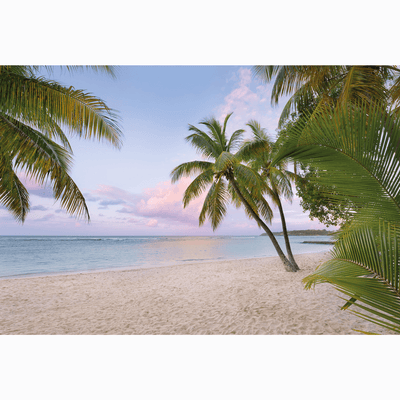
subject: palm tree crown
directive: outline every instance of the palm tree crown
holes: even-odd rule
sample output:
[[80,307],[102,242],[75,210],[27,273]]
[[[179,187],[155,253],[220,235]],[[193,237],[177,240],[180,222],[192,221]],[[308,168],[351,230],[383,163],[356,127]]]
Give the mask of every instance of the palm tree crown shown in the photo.
[[273,215],[272,211],[268,203],[262,195],[265,190],[265,183],[261,176],[255,170],[241,163],[241,159],[231,152],[242,144],[243,130],[238,130],[233,133],[229,140],[226,135],[226,127],[228,120],[232,114],[227,114],[223,126],[214,118],[208,119],[200,123],[208,128],[208,134],[189,124],[189,131],[194,132],[186,138],[208,161],[195,161],[184,163],[175,168],[171,173],[172,182],[176,182],[182,177],[197,174],[197,176],[188,187],[184,193],[183,202],[185,208],[191,200],[197,197],[209,187],[199,218],[199,224],[203,225],[208,216],[214,231],[218,227],[227,211],[227,205],[230,199],[238,207],[243,206],[248,217],[255,219],[259,226],[265,230],[277,251],[287,271],[294,271],[298,269],[286,258],[274,236],[264,221],[270,222]]
[[[54,197],[61,200],[61,206],[71,213],[89,219],[89,214],[83,195],[69,175],[72,158],[72,149],[63,129],[83,138],[94,138],[107,141],[117,147],[121,146],[121,133],[115,112],[107,106],[105,102],[89,93],[70,87],[65,87],[56,82],[36,75],[40,67],[18,66],[0,66],[0,201],[19,221],[23,222],[29,210],[29,194],[19,179],[16,171],[22,170],[40,184],[50,183],[53,188]],[[102,70],[113,75],[113,69],[109,67],[91,67],[96,70]],[[73,70],[80,67],[72,66],[66,68]]]
[[236,155],[248,164],[254,170],[259,172],[265,183],[263,192],[263,196],[267,196],[278,209],[280,214],[284,238],[288,255],[292,264],[297,265],[291,250],[282,203],[281,202],[282,197],[290,201],[293,199],[292,182],[296,179],[297,175],[287,169],[287,161],[281,159],[278,163],[272,164],[272,161],[280,147],[280,143],[272,141],[265,129],[255,120],[251,120],[247,125],[251,129],[253,136],[251,140],[246,141]]
[[279,126],[289,117],[290,113],[311,105],[316,106],[334,102],[339,104],[364,102],[369,103],[376,101],[393,104],[396,111],[400,113],[400,70],[395,66],[343,66],[254,66],[254,73],[263,80],[269,82],[275,77],[271,98],[273,104],[277,104],[280,97],[284,95],[292,95],[282,111]]
[[[199,196],[210,186],[202,209],[199,216],[199,225],[203,225],[208,216],[214,231],[217,228],[226,214],[228,204],[230,197],[234,191],[229,181],[234,175],[256,190],[261,181],[255,172],[246,166],[239,163],[232,152],[239,147],[242,141],[244,130],[236,130],[228,140],[226,133],[226,126],[231,114],[227,114],[223,126],[214,118],[207,119],[199,123],[209,128],[207,133],[189,124],[189,131],[194,132],[185,138],[205,158],[210,161],[192,161],[180,165],[171,172],[171,178],[173,183],[177,181],[182,177],[198,174],[186,190],[183,199],[184,208],[195,198]],[[244,190],[246,198],[250,203],[254,212],[258,213],[258,207],[248,191]],[[268,205],[263,211],[269,221],[272,216],[272,212]],[[238,182],[239,187],[244,184]]]

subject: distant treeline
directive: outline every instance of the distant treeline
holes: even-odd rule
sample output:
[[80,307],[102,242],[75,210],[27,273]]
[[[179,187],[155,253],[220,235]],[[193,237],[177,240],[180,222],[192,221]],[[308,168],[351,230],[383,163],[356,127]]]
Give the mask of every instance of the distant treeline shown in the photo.
[[[323,236],[330,235],[335,231],[329,231],[325,229],[321,229],[323,230],[298,230],[288,231],[288,235],[293,236]],[[272,233],[276,236],[282,236],[284,232],[274,232]],[[264,233],[260,235],[262,236],[266,236],[268,234]]]

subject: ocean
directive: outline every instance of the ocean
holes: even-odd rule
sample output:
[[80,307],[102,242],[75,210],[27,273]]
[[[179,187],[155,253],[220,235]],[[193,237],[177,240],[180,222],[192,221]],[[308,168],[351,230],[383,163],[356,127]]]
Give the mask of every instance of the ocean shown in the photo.
[[[278,256],[269,238],[264,236],[223,236],[185,237],[173,236],[98,236],[0,236],[0,278],[35,276],[105,270],[133,268],[133,269],[234,259],[242,259]],[[290,240],[293,254],[329,251],[332,245],[316,244],[304,244],[303,241],[331,241],[329,236],[291,236]],[[278,235],[277,239],[285,253],[284,238]]]

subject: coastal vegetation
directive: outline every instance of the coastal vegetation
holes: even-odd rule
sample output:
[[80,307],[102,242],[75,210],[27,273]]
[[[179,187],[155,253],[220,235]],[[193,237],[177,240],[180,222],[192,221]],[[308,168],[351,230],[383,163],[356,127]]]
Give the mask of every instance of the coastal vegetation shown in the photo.
[[281,114],[279,125],[283,132],[281,137],[282,147],[272,164],[288,158],[303,169],[302,179],[298,179],[296,184],[303,183],[303,190],[298,190],[298,194],[303,196],[303,208],[312,210],[314,216],[327,225],[340,223],[341,228],[336,235],[336,240],[331,259],[319,267],[315,273],[305,278],[304,283],[308,289],[319,283],[328,282],[349,298],[343,307],[370,321],[400,333],[399,249],[400,234],[400,167],[399,163],[400,123],[400,70],[395,66],[256,66],[254,73],[267,82],[275,78],[272,94],[272,102],[276,104],[282,95],[291,95]]
[[400,140],[400,120],[397,113],[388,111],[381,103],[374,104],[362,102],[358,104],[345,104],[332,108],[325,108],[323,112],[302,119],[300,123],[290,131],[289,138],[273,162],[289,158],[300,162],[304,161],[320,170],[316,180],[323,185],[335,187],[335,194],[330,191],[324,194],[333,202],[349,199],[357,206],[349,222],[336,235],[337,239],[332,254],[332,259],[320,266],[315,273],[303,279],[307,289],[318,283],[328,282],[350,298],[342,308],[357,307],[360,311],[353,311],[363,318],[400,333],[400,294],[399,289],[400,267],[399,249],[400,219],[400,157],[398,144]]
[[400,110],[400,70],[395,66],[334,65],[336,66],[254,66],[254,73],[265,82],[274,81],[271,97],[272,104],[278,104],[280,98],[284,95],[292,95],[286,103],[280,117],[279,126],[280,128],[293,112],[311,112],[317,114],[328,105],[337,105],[351,104],[357,106],[362,100],[366,107],[371,106],[375,107],[378,101],[384,111],[386,103],[392,104],[394,114],[398,114]]
[[[263,194],[270,194],[275,202],[279,199],[280,192],[289,189],[285,183],[278,183],[280,179],[288,179],[284,172],[279,172],[278,166],[270,173],[267,167],[264,172],[268,175],[270,182],[276,182],[275,186],[269,186],[267,180],[251,166],[248,154],[257,154],[260,150],[263,155],[271,150],[272,145],[259,126],[253,122],[248,124],[253,127],[254,141],[243,143],[243,129],[235,131],[229,139],[226,133],[227,122],[232,114],[227,114],[222,126],[215,118],[205,120],[199,123],[209,128],[207,133],[190,124],[189,131],[194,132],[185,138],[207,161],[195,161],[184,163],[176,167],[171,173],[171,179],[173,183],[186,176],[197,175],[184,193],[183,202],[185,208],[192,200],[208,190],[199,218],[199,226],[203,224],[208,216],[214,231],[219,226],[227,212],[227,205],[230,200],[237,207],[243,206],[248,217],[254,219],[269,237],[287,271],[294,272],[299,269],[293,257],[286,257],[273,234],[266,224],[271,221],[273,214],[271,207]],[[254,157],[252,161],[261,163],[259,167],[263,166],[264,159]],[[248,161],[249,165],[243,164],[244,160]],[[232,152],[238,150],[236,154]]]
[[[294,170],[296,174],[295,187],[297,195],[300,199],[300,204],[304,211],[308,213],[311,220],[316,219],[326,226],[340,226],[346,224],[351,215],[351,211],[354,209],[354,205],[349,198],[342,201],[338,201],[332,202],[324,193],[335,193],[335,188],[331,185],[322,187],[322,185],[317,178],[319,172],[317,168],[305,162],[294,161]],[[313,97],[311,93],[303,102],[299,104],[294,112],[283,123],[278,130],[278,142],[282,147],[288,139],[289,131],[298,124],[300,119],[304,116],[314,112],[316,107],[316,101],[313,101]],[[336,99],[338,95],[337,89],[330,97]]]
[[[115,112],[107,106],[105,102],[89,93],[70,87],[63,86],[56,82],[39,75],[41,68],[32,66],[0,66],[0,202],[19,222],[24,222],[29,209],[29,193],[17,175],[23,171],[26,176],[41,185],[48,184],[52,186],[54,196],[65,210],[74,215],[90,219],[89,212],[83,195],[69,174],[72,161],[72,150],[66,133],[85,139],[93,138],[107,141],[117,148],[121,146],[121,132]],[[114,68],[92,66],[91,69],[114,75]],[[65,67],[70,71],[84,68],[83,67]],[[47,71],[51,72],[52,68],[47,66]]]

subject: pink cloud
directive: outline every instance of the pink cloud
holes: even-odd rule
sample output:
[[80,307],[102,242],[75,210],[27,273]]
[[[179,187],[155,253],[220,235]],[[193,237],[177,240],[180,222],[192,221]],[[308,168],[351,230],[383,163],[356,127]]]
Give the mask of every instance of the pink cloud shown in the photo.
[[103,185],[97,190],[92,191],[92,194],[105,198],[117,200],[124,200],[125,206],[116,211],[120,213],[131,214],[132,216],[141,217],[138,219],[132,218],[127,222],[135,224],[144,224],[143,218],[147,221],[145,225],[152,227],[157,226],[159,219],[188,224],[194,226],[198,226],[198,218],[206,194],[205,193],[198,198],[193,200],[184,210],[182,201],[184,192],[191,182],[191,178],[182,178],[178,183],[172,184],[168,181],[159,183],[156,187],[144,189],[142,194],[138,195],[130,193],[115,187]]
[[192,225],[198,225],[198,217],[205,197],[205,193],[198,198],[193,200],[184,210],[182,201],[184,193],[191,182],[191,178],[184,178],[174,185],[167,181],[160,183],[154,188],[147,188],[144,192],[148,199],[142,198],[136,205],[136,214],[145,217],[156,217],[173,220]]
[[[172,185],[169,181],[161,182],[154,187],[145,188],[141,194],[133,194],[114,187],[103,185],[93,193],[100,197],[99,201],[106,199],[121,199],[125,201],[124,205],[115,211],[124,214],[129,218],[110,217],[116,223],[124,225],[134,225],[143,229],[156,228],[160,231],[166,230],[171,233],[179,232],[179,234],[196,234],[196,232],[211,232],[209,222],[206,223],[203,229],[199,230],[198,225],[198,219],[206,194],[205,192],[198,198],[193,200],[184,210],[182,201],[184,192],[191,182],[191,178],[184,178]],[[310,221],[307,213],[303,213],[299,198],[294,197],[292,204],[285,200],[283,204],[288,229],[322,229],[325,227],[317,221]],[[222,224],[219,232],[229,232],[233,231],[252,234],[259,231],[256,222],[247,218],[243,209],[236,210],[230,206],[228,216]],[[282,231],[278,209],[273,212],[275,216],[271,227],[273,231]]]

